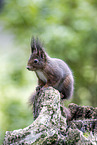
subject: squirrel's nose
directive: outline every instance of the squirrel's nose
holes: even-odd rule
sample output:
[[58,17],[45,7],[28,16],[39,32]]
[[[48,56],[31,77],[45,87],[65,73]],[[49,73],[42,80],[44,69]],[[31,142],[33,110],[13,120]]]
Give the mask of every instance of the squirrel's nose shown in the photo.
[[31,70],[31,67],[30,66],[26,66],[27,69],[30,70]]

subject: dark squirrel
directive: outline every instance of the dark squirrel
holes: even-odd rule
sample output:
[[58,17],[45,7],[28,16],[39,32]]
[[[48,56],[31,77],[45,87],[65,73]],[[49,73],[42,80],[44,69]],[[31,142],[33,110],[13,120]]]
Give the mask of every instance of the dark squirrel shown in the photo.
[[[27,68],[27,69],[31,71],[35,71],[36,74],[38,78],[38,85],[40,85],[36,88],[39,88],[51,86],[58,90],[61,94],[61,99],[68,99],[72,97],[74,88],[74,81],[72,72],[66,63],[60,59],[55,58],[51,58],[45,51],[40,42],[39,39],[36,39],[35,41],[34,37],[31,42],[31,55],[28,61]],[[33,104],[33,102],[30,102],[30,104]],[[33,101],[33,97],[32,100],[30,101]]]

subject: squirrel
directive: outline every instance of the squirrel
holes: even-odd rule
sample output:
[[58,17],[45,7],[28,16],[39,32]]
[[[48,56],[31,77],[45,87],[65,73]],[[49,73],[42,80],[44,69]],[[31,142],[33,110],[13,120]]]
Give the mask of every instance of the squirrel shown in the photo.
[[[61,95],[61,99],[70,99],[72,97],[74,89],[74,81],[72,72],[66,63],[60,59],[55,58],[51,58],[45,51],[42,45],[39,40],[40,39],[36,39],[35,41],[34,37],[31,42],[31,55],[28,61],[27,67],[26,68],[31,71],[34,71],[36,74],[38,78],[38,87],[36,88],[36,92],[32,95],[31,96],[29,100],[29,104],[30,106],[34,106],[33,111],[34,120],[38,117],[38,113],[37,106],[35,106],[36,98],[36,97],[39,93],[41,89],[41,88],[46,87],[52,86],[53,87],[59,91]],[[65,107],[61,106],[60,105],[61,112],[63,115],[65,111],[67,121],[70,121],[71,119],[71,115],[70,110]]]
[[51,86],[58,90],[61,94],[61,99],[70,99],[72,97],[74,89],[74,80],[72,72],[69,67],[65,62],[60,59],[56,58],[51,58],[45,51],[41,43],[37,37],[36,41],[34,37],[31,42],[31,55],[28,61],[27,67],[26,68],[31,71],[34,71],[36,74],[38,78],[38,85],[40,85],[36,88],[39,88]]

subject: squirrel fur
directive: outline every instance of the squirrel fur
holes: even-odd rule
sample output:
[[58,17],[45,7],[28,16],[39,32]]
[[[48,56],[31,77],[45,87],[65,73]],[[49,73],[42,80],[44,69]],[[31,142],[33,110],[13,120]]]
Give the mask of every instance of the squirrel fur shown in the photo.
[[38,78],[38,88],[46,87],[51,86],[58,90],[61,94],[61,99],[68,99],[72,97],[74,88],[74,81],[72,72],[66,63],[60,59],[55,58],[51,58],[45,51],[40,42],[39,39],[36,39],[35,41],[34,37],[31,42],[31,55],[28,61],[27,68],[27,69],[31,71],[35,71],[36,74]]

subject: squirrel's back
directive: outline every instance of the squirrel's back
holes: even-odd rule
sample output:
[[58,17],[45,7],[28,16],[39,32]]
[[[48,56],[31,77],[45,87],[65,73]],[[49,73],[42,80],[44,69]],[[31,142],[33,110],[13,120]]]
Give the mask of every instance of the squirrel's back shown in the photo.
[[57,71],[57,74],[59,72],[63,78],[65,75],[71,74],[72,76],[72,72],[69,67],[63,60],[56,58],[50,58],[50,56],[48,60],[47,60],[49,65]]

